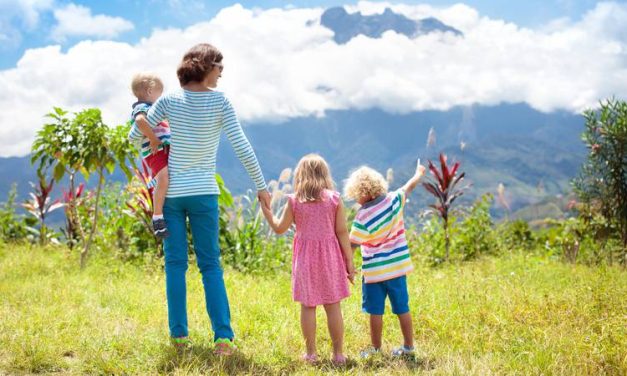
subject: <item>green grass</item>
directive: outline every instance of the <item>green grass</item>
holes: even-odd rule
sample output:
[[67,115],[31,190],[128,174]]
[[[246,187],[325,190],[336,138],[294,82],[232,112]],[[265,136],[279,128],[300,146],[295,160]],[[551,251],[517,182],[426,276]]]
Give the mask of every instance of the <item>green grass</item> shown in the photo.
[[[168,343],[163,271],[160,266],[124,264],[108,257],[93,258],[85,270],[79,271],[77,256],[65,250],[6,246],[0,249],[0,374],[52,373],[125,374],[242,374],[318,374],[322,372],[395,375],[410,373],[442,375],[457,374],[564,374],[627,374],[627,272],[618,268],[575,266],[537,257],[517,255],[483,259],[470,263],[434,269],[420,266],[410,277],[410,296],[418,355],[415,361],[394,360],[384,357],[366,362],[356,359],[358,353],[369,341],[367,319],[360,311],[360,288],[355,285],[352,297],[343,303],[347,354],[354,359],[347,368],[334,368],[327,362],[317,366],[304,365],[299,359],[304,347],[299,328],[299,307],[291,299],[289,275],[254,277],[227,270],[226,279],[240,354],[228,358],[219,358],[211,354],[210,325],[204,307],[201,282],[197,269],[191,266],[188,276],[188,305],[191,336],[195,344],[190,350],[178,353]],[[400,332],[395,317],[389,314],[385,316],[384,346],[387,351],[401,342]],[[331,348],[323,315],[319,312],[319,352],[328,359]]]

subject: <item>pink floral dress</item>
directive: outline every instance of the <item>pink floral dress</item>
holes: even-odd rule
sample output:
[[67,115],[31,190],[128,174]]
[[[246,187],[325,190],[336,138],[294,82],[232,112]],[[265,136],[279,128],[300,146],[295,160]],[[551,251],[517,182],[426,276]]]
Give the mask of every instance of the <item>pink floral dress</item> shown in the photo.
[[350,294],[345,263],[340,245],[335,233],[336,213],[340,198],[338,192],[325,190],[320,201],[314,202],[300,202],[292,195],[288,196],[292,207],[296,229],[293,246],[294,250],[292,264],[292,283],[293,299],[307,306],[313,306],[336,303],[349,296]]

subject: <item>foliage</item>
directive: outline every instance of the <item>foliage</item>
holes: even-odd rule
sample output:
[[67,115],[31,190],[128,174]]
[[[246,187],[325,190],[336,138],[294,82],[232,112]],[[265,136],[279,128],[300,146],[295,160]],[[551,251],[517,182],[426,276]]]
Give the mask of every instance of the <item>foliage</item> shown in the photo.
[[129,242],[127,256],[135,255],[136,256],[155,249],[160,257],[163,253],[162,242],[155,237],[152,225],[153,203],[152,189],[148,188],[148,184],[150,181],[150,175],[148,169],[144,163],[142,163],[142,171],[136,168],[135,173],[136,178],[129,183],[126,188],[129,194],[124,204],[126,208],[124,212],[126,216],[132,218],[133,222],[132,228],[128,229],[126,233],[131,235],[129,239],[125,241],[122,232],[116,236],[120,241],[121,249],[124,249],[124,242]]
[[492,195],[486,194],[469,207],[465,207],[449,212],[449,235],[452,239],[449,256],[446,252],[446,236],[443,230],[443,222],[425,212],[419,224],[421,231],[411,228],[408,232],[408,240],[411,248],[416,250],[421,257],[425,258],[425,262],[432,265],[438,265],[448,260],[455,261],[466,261],[474,259],[481,255],[496,254],[502,250],[498,245],[497,236],[490,213],[490,208],[493,201]]
[[442,221],[445,239],[445,261],[449,258],[450,241],[449,224],[449,214],[452,204],[458,197],[462,195],[466,187],[462,188],[456,186],[462,181],[465,175],[462,171],[458,176],[457,171],[461,162],[455,162],[451,168],[447,163],[447,156],[440,152],[440,171],[436,168],[431,160],[428,161],[429,169],[433,177],[433,180],[423,183],[424,188],[436,198],[436,205],[428,205],[436,210]]
[[40,245],[44,245],[48,242],[49,237],[45,223],[46,216],[55,210],[65,205],[58,200],[52,201],[50,196],[55,182],[52,179],[48,182],[43,174],[39,171],[38,176],[38,184],[30,183],[34,191],[30,193],[31,199],[26,201],[22,205],[31,215],[39,221],[39,229],[35,229],[38,233]]
[[[406,231],[409,248],[414,251],[414,258],[418,259],[419,263],[425,263],[433,266],[442,264],[445,260],[445,238],[442,223],[437,217],[429,215],[423,215],[417,227],[413,225]],[[454,217],[451,213],[448,218],[452,223],[456,222]],[[450,227],[448,232],[455,233],[455,227]]]
[[0,208],[0,240],[7,242],[17,242],[26,239],[28,235],[28,227],[33,226],[36,222],[35,218],[28,219],[23,216],[16,213],[15,203],[17,195],[17,185],[13,184],[7,198],[7,200]]
[[460,255],[463,261],[473,259],[480,255],[497,253],[497,244],[496,237],[490,212],[490,207],[493,201],[493,196],[489,193],[484,195],[480,198],[469,208],[467,212],[461,216],[462,220],[456,225],[457,229],[454,240],[453,247],[456,253]]
[[605,263],[612,264],[614,260],[624,257],[620,239],[615,235],[599,242],[598,228],[603,228],[603,217],[599,216],[592,222],[581,216],[559,220],[547,220],[548,227],[540,229],[533,234],[536,246],[535,250],[542,254],[561,259],[570,263],[582,263],[592,265],[597,265]]
[[579,177],[573,181],[574,188],[581,200],[592,207],[598,207],[600,213],[607,221],[614,224],[619,233],[624,248],[627,249],[627,102],[613,98],[600,103],[600,109],[584,111],[584,116],[586,120],[585,129],[582,135],[582,139],[589,151],[587,160],[582,167]]
[[242,196],[235,200],[229,216],[230,220],[228,224],[220,234],[220,244],[224,262],[237,270],[245,272],[271,272],[283,269],[288,263],[289,250],[291,243],[286,236],[280,237],[269,236],[267,228],[256,199],[252,191],[248,191],[247,195]]
[[[130,181],[132,174],[127,162],[132,166],[137,152],[127,137],[129,124],[112,128],[103,123],[100,110],[91,108],[81,111],[69,117],[67,111],[55,107],[53,111],[46,116],[53,121],[46,124],[38,133],[32,147],[32,163],[38,162],[38,172],[44,171],[50,167],[54,172],[54,179],[59,182],[66,173],[70,178],[69,192],[75,192],[75,177],[79,172],[87,181],[93,173],[98,176],[95,198],[92,202],[93,206],[93,219],[89,222],[90,232],[86,233],[78,220],[78,232],[81,237],[82,244],[81,257],[81,268],[85,265],[98,223],[99,213],[100,196],[105,180],[105,173],[111,174],[118,165]],[[77,197],[70,196],[69,208],[73,211],[77,211]],[[78,213],[74,213],[73,217],[78,217]]]
[[531,229],[528,222],[518,219],[520,220],[505,221],[497,226],[496,233],[499,248],[506,252],[511,252],[515,250],[527,250],[534,247],[536,240],[534,234]]

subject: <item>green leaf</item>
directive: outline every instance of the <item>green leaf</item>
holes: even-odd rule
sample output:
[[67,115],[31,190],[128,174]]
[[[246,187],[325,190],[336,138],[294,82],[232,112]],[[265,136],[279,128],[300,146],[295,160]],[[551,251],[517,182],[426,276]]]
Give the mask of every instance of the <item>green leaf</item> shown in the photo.
[[54,169],[54,180],[56,180],[58,182],[62,179],[65,173],[65,166],[60,163],[57,163]]

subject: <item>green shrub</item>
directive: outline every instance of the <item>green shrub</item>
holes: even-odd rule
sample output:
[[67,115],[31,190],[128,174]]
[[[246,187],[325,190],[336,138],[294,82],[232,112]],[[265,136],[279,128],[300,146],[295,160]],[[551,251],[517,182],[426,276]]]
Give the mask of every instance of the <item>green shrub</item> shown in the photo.
[[0,238],[5,242],[18,242],[26,239],[29,234],[28,227],[36,224],[36,219],[32,218],[29,220],[24,216],[16,213],[15,201],[17,196],[17,191],[16,184],[13,184],[7,198],[7,201],[0,206]]
[[536,238],[527,221],[518,219],[513,221],[506,221],[498,225],[496,231],[496,235],[499,249],[506,252],[516,250],[529,250],[533,248],[537,245]]
[[[452,240],[449,258],[452,261],[467,261],[484,254],[492,254],[497,253],[499,249],[493,224],[489,211],[493,200],[492,195],[486,194],[469,207],[459,209],[449,215],[449,235]],[[425,262],[431,265],[437,265],[446,261],[446,241],[442,221],[437,217],[425,212],[417,226],[411,226],[407,232],[409,247],[414,250],[415,258],[420,262]],[[418,227],[421,232],[416,232]]]
[[[424,213],[417,226],[411,225],[407,232],[408,245],[413,252],[416,260],[433,266],[441,264],[446,261],[445,240],[445,236],[441,220],[437,217]],[[455,234],[457,229],[455,226],[451,226],[449,229],[449,235]],[[456,223],[456,217],[451,214],[449,218],[451,224]],[[451,259],[455,258],[454,248]]]
[[453,242],[453,248],[462,260],[469,260],[485,254],[492,254],[497,253],[498,249],[495,232],[493,228],[493,223],[489,212],[493,197],[491,194],[485,194],[470,207],[462,210],[466,212],[464,213],[460,222],[455,225],[457,228],[456,235]]

